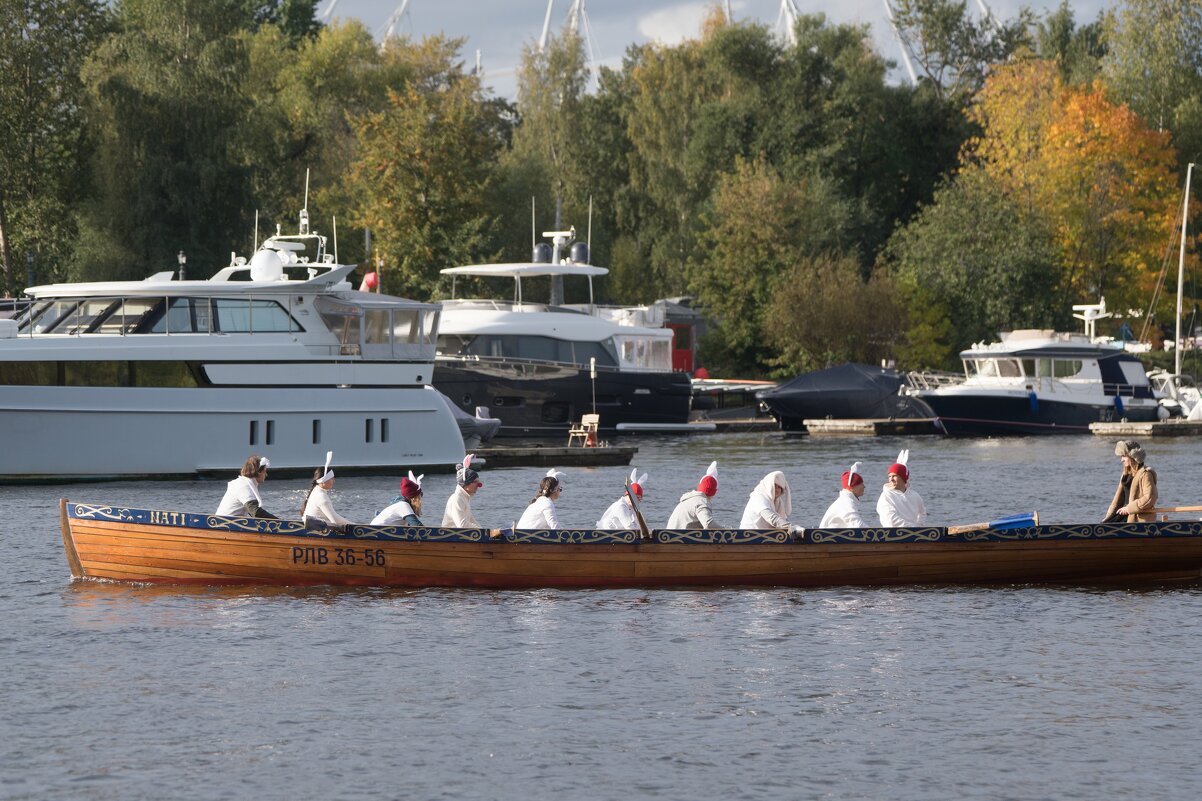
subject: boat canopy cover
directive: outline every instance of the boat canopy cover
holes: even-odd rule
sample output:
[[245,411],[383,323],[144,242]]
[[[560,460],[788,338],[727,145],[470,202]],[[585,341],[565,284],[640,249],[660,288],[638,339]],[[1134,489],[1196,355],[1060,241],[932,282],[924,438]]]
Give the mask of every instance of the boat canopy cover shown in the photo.
[[484,277],[495,277],[524,278],[555,275],[566,276],[602,276],[608,274],[608,269],[589,265],[576,264],[516,263],[472,265],[441,269],[443,275],[468,275]]
[[930,411],[913,398],[899,395],[899,388],[906,382],[905,377],[896,371],[858,363],[847,363],[842,365],[800,375],[775,387],[757,392],[756,397],[765,403],[773,414],[779,418],[804,419],[836,418],[842,419],[904,417],[931,417]]

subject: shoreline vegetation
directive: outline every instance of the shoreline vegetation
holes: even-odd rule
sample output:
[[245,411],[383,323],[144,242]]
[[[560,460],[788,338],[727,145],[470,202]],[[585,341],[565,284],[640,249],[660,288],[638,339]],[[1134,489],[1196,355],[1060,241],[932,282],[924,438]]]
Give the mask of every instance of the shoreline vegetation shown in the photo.
[[[892,0],[898,29],[918,77],[912,85],[873,47],[869,25],[835,24],[818,14],[797,19],[795,44],[782,42],[764,25],[726,19],[718,3],[694,38],[673,45],[630,45],[620,68],[590,71],[584,43],[565,28],[540,52],[533,40],[524,47],[516,101],[496,96],[463,61],[462,40],[440,36],[376,40],[357,19],[317,22],[317,0],[42,0],[0,0],[0,257],[4,291],[17,296],[29,282],[141,279],[186,257],[189,278],[204,278],[255,247],[252,233],[291,228],[309,169],[312,227],[330,236],[336,217],[342,262],[380,265],[384,292],[425,300],[449,296],[444,266],[528,259],[532,198],[539,230],[591,230],[593,261],[612,270],[596,287],[600,302],[641,303],[689,295],[713,322],[699,352],[711,376],[780,377],[841,362],[895,360],[901,369],[955,368],[959,349],[1015,327],[1076,330],[1070,306],[1105,299],[1119,314],[1102,333],[1160,343],[1175,328],[1173,280],[1186,164],[1202,161],[1202,5],[1174,0],[1119,0],[1094,21],[1077,21],[1067,1],[1046,14],[980,19],[952,0]],[[1188,246],[1183,331],[1199,327],[1196,235]],[[1198,203],[1191,203],[1190,231],[1199,231]],[[481,295],[505,290],[476,278]]]

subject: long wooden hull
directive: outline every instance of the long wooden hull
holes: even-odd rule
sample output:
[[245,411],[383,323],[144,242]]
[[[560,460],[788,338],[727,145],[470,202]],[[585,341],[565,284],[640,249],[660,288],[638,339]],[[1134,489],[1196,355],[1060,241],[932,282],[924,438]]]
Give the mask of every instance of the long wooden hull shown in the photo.
[[945,528],[809,530],[800,538],[774,531],[653,531],[651,539],[639,539],[637,532],[576,530],[508,532],[498,540],[482,530],[353,526],[344,534],[307,532],[299,521],[249,519],[65,502],[61,504],[63,542],[73,575],[82,578],[189,584],[249,584],[413,587],[564,588],[703,586],[816,586],[954,583],[1097,582],[1197,579],[1202,575],[1202,522],[1045,526],[952,535]]

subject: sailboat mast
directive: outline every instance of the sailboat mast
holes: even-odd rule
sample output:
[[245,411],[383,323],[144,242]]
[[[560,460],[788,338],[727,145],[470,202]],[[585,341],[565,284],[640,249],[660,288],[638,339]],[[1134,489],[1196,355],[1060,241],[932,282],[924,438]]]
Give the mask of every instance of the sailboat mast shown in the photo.
[[1191,180],[1194,164],[1190,163],[1187,168],[1187,177],[1184,196],[1183,207],[1182,229],[1179,256],[1179,268],[1176,307],[1176,320],[1174,350],[1175,357],[1174,364],[1174,374],[1181,375],[1181,352],[1183,348],[1183,344],[1181,327],[1184,267],[1184,259]]

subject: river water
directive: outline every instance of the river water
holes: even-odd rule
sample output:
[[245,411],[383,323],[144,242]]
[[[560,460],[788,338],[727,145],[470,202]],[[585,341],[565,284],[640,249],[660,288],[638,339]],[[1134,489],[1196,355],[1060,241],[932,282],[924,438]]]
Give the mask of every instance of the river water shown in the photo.
[[[224,481],[0,487],[0,529],[6,548],[0,592],[0,799],[730,799],[1197,799],[1202,701],[1202,583],[1125,587],[915,587],[902,589],[525,591],[145,587],[70,581],[56,518],[58,498],[194,511],[215,509]],[[649,473],[645,503],[649,523],[662,525],[679,495],[694,486],[712,457],[720,461],[719,522],[736,524],[750,487],[769,469],[783,469],[792,483],[796,522],[814,526],[852,460],[864,461],[870,506],[899,447],[910,447],[913,486],[924,494],[934,524],[962,524],[1035,509],[1047,523],[1099,520],[1119,475],[1112,443],[1087,437],[1001,440],[873,439],[807,440],[768,434],[642,439],[635,464]],[[1202,471],[1196,442],[1147,442],[1164,504],[1202,503]],[[559,515],[567,525],[591,524],[620,492],[624,468],[568,469]],[[509,523],[533,495],[542,469],[484,469],[476,516],[491,524]],[[395,495],[396,477],[339,478],[333,498],[342,515],[365,520]],[[262,487],[266,509],[295,516],[304,481],[270,480]],[[454,479],[442,474],[426,479],[427,520],[438,518]]]

